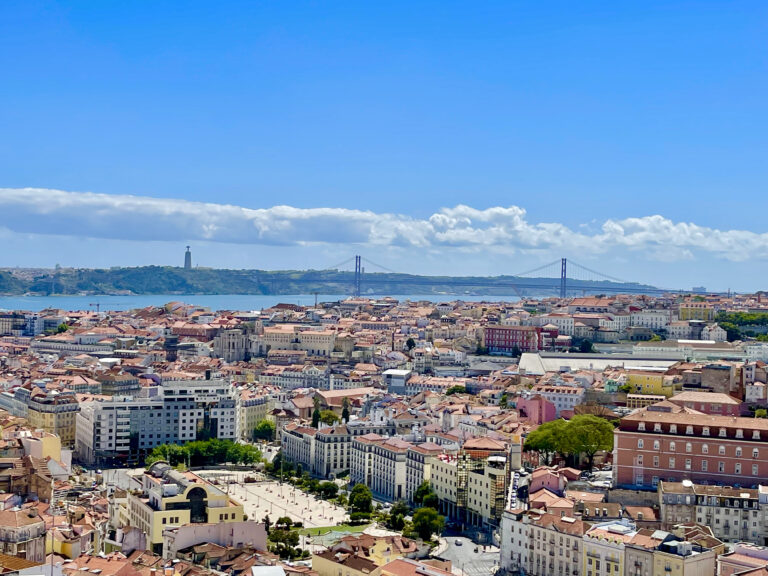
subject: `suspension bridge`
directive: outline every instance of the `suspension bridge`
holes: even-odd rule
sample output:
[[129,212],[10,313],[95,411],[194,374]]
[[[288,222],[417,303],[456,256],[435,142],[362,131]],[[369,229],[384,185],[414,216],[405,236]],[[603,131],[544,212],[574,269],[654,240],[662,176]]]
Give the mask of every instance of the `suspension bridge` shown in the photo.
[[[562,258],[523,272],[495,277],[451,276],[425,276],[400,273],[378,264],[360,255],[355,255],[327,269],[350,272],[350,292],[354,297],[367,293],[385,294],[393,284],[409,283],[423,288],[464,289],[469,293],[473,289],[492,289],[496,292],[518,296],[550,294],[563,298],[576,295],[615,293],[657,294],[672,292],[677,293],[685,291],[664,289],[625,280],[595,270],[568,259]],[[371,274],[370,267],[378,271]]]

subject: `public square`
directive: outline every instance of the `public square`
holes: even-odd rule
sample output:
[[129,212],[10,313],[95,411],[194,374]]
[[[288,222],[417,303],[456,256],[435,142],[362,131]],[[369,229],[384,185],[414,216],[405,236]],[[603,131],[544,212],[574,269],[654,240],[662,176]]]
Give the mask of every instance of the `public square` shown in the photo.
[[[218,487],[242,504],[249,519],[260,521],[268,514],[272,522],[283,516],[288,516],[295,522],[301,522],[307,528],[337,525],[343,523],[347,515],[345,509],[308,494],[289,484],[265,479],[262,475],[246,472],[223,472],[219,470],[197,472],[208,480],[217,480]],[[260,478],[258,482],[244,483],[245,476]]]

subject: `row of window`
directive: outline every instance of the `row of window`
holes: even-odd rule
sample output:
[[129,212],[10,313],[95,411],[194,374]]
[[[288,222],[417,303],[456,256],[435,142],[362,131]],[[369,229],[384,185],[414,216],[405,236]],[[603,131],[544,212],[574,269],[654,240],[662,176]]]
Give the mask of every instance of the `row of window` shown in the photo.
[[[701,430],[701,436],[712,436],[710,427],[703,427]],[[718,437],[728,437],[727,429],[722,427],[718,428]],[[678,434],[678,428],[677,424],[669,424],[669,433],[674,434]],[[685,435],[694,435],[694,429],[693,425],[687,425],[685,431]],[[664,432],[661,423],[654,423],[653,432]],[[736,429],[735,434],[735,438],[745,438],[743,429]],[[760,430],[753,430],[751,436],[755,441],[760,439]],[[645,422],[638,422],[638,431],[646,431]]]
[[[661,450],[661,440],[653,440],[653,450]],[[701,454],[709,454],[709,444],[701,444]],[[693,444],[689,442],[685,444],[685,453],[692,453],[693,449]],[[718,455],[726,455],[726,446],[722,445],[718,445]],[[741,457],[743,453],[741,445],[735,448],[735,457]],[[752,448],[752,458],[759,458],[759,448]],[[669,445],[668,451],[675,452],[676,450],[676,442],[672,441]],[[638,439],[637,445],[638,449],[644,449],[644,439],[640,439]]]
[[[671,470],[676,470],[676,458],[670,456],[667,468]],[[742,474],[742,462],[735,462],[733,474]],[[701,460],[700,465],[700,471],[705,472],[709,471],[708,466],[708,460]],[[726,463],[719,460],[717,470],[720,473],[726,473]],[[692,471],[692,460],[688,458],[684,463],[684,469],[688,471]],[[753,464],[751,470],[753,476],[758,476],[759,472],[759,464]],[[658,468],[660,464],[660,460],[659,456],[653,456],[653,467]],[[643,455],[637,455],[636,466],[643,466]]]

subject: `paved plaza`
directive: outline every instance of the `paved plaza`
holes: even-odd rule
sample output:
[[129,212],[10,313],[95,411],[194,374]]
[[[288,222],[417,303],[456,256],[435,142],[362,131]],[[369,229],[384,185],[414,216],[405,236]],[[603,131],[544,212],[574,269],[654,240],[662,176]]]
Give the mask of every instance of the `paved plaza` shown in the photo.
[[204,478],[218,481],[218,487],[242,504],[249,519],[260,521],[268,514],[273,524],[279,517],[288,516],[294,521],[302,522],[306,528],[337,525],[343,523],[347,515],[345,509],[311,495],[307,494],[287,483],[281,483],[271,480],[264,480],[252,483],[243,483],[245,476],[255,477],[255,473],[243,472],[226,472],[218,470],[197,472]]

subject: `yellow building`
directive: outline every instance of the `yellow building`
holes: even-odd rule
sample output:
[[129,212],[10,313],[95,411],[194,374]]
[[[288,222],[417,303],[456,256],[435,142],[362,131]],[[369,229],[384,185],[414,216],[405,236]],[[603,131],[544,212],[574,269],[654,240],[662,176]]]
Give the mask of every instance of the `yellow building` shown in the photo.
[[240,427],[239,434],[240,438],[251,440],[254,429],[259,422],[266,419],[274,407],[274,403],[268,394],[262,393],[249,389],[244,389],[239,392],[239,423]]
[[637,533],[633,526],[625,521],[615,521],[594,525],[584,536],[581,576],[615,576],[624,574],[625,552],[625,546]]
[[713,321],[715,316],[715,309],[705,302],[700,302],[688,301],[680,304],[678,315],[679,320],[683,321],[694,320],[699,320],[707,322]]
[[666,396],[661,395],[643,394],[627,394],[626,407],[630,409],[637,409],[646,407],[665,400]]
[[155,462],[140,478],[142,485],[142,492],[128,493],[127,510],[130,524],[144,531],[147,536],[147,547],[158,555],[162,553],[163,529],[193,523],[208,523],[237,522],[245,520],[243,506],[212,485],[193,473],[177,471],[164,462]]
[[36,387],[32,391],[29,401],[27,420],[29,427],[35,429],[40,429],[59,436],[62,446],[68,448],[74,448],[76,433],[76,415],[79,410],[79,406],[75,393],[68,390],[56,390],[46,391]]
[[416,554],[419,550],[415,541],[399,536],[383,536],[379,537],[365,534],[347,536],[343,538],[329,549],[320,553],[313,554],[312,561],[312,568],[321,576],[376,576],[380,573],[381,567],[396,559],[403,558]]
[[674,394],[674,387],[672,378],[668,377],[662,372],[646,370],[628,370],[626,374],[626,383],[632,387],[632,392],[637,394],[652,395],[662,395],[668,398]]
[[352,553],[342,552],[334,552],[332,548],[319,553],[312,554],[312,569],[320,576],[379,576],[381,571],[381,567],[371,560],[366,558]]

